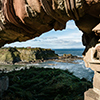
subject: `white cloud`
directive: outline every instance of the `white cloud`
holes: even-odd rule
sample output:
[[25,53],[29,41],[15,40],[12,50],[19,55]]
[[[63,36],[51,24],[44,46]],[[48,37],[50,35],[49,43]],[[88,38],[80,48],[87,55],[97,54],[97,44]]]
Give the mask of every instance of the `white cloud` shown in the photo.
[[49,32],[45,33],[39,37],[37,37],[31,40],[29,40],[25,42],[16,42],[8,45],[7,43],[5,46],[10,46],[15,47],[13,46],[22,47],[30,47],[28,46],[35,47],[50,48],[83,48],[82,44],[81,39],[82,32],[78,30],[78,29],[75,25],[74,21],[69,21],[67,24],[67,29],[60,31],[56,31],[56,32],[53,30]]
[[78,27],[74,24],[76,23],[72,20],[70,21],[68,21],[66,25],[66,29],[76,29]]
[[49,48],[55,49],[56,48],[82,48],[82,46],[81,41],[77,41],[73,39],[63,38],[48,38],[44,39],[38,39],[34,41],[35,40],[30,40],[26,42],[16,42],[9,45],[8,44],[4,46],[12,46],[15,47],[13,46],[24,47],[30,47],[28,46],[32,47],[36,47]]

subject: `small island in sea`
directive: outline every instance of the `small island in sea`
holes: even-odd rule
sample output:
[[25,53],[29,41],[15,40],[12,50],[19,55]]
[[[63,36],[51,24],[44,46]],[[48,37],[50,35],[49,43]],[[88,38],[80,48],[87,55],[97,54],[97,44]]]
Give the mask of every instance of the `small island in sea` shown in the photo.
[[[2,100],[84,100],[84,92],[89,89],[88,88],[92,87],[92,83],[83,78],[81,79],[80,79],[72,74],[74,73],[69,72],[66,68],[66,70],[57,69],[53,68],[43,68],[44,66],[40,68],[38,67],[30,66],[30,68],[26,68],[19,70],[15,70],[5,73],[4,72],[0,73],[0,82],[2,83],[0,87],[1,87],[0,90],[1,95],[0,98]],[[60,62],[64,62],[73,63],[73,61],[79,59],[83,59],[80,57],[74,56],[71,54],[65,54],[62,56],[60,56],[50,49],[36,48],[15,48],[9,47],[11,48],[1,48],[0,51],[0,59],[1,57],[0,63],[5,65],[5,64],[10,66],[10,65],[14,64],[19,66],[19,64],[35,63],[44,62],[50,60]]]

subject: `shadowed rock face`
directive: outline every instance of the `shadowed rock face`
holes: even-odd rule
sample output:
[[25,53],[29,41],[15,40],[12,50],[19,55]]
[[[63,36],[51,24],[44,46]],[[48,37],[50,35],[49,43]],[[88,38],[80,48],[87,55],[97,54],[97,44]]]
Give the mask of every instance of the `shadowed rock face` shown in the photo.
[[83,54],[85,55],[85,53],[91,46],[95,46],[98,42],[99,36],[96,36],[94,32],[92,32],[92,29],[99,23],[100,19],[100,1],[98,0],[0,0],[0,46],[2,46],[7,43],[11,43],[17,41],[25,41],[41,35],[41,34],[50,30],[54,28],[56,30],[61,30],[65,28],[66,24],[67,21],[73,19],[80,30],[84,33],[82,39],[83,45],[87,46]]

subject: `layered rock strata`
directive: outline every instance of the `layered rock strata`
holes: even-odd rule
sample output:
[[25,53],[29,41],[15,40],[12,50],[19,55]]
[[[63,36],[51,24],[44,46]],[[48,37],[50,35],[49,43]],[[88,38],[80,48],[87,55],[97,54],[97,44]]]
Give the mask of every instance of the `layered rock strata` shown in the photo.
[[[66,22],[73,19],[80,30],[84,33],[82,37],[82,41],[84,46],[86,46],[86,48],[83,54],[85,55],[85,54],[88,50],[88,49],[96,44],[99,38],[92,30],[100,21],[99,22],[100,18],[99,14],[100,12],[100,1],[98,0],[20,0],[0,0],[0,46],[2,46],[7,43],[11,43],[17,41],[25,41],[41,35],[41,34],[50,30],[54,28],[56,30],[61,30],[65,28],[66,26]],[[92,43],[90,42],[94,39],[95,39],[94,43]]]
[[[91,27],[94,27],[98,22],[98,18],[96,18],[94,17],[94,13],[92,17],[91,14],[91,10],[92,8],[89,2],[89,5],[88,2],[83,0],[20,0],[0,0],[0,8],[1,6],[0,12],[1,10],[0,17],[1,22],[0,25],[0,46],[2,46],[7,43],[11,43],[15,41],[25,41],[31,39],[40,35],[43,33],[48,31],[54,28],[56,30],[61,30],[65,28],[66,27],[66,23],[67,21],[72,19],[76,21],[77,23],[77,25],[82,31],[91,33],[91,31]],[[84,23],[82,27],[81,28],[80,22],[85,23],[87,20],[88,24],[89,28],[87,29],[87,26],[84,26]],[[90,20],[92,24],[92,26],[89,22]],[[88,20],[85,18],[89,18],[89,20]],[[89,9],[89,13],[88,11],[87,9]],[[93,19],[96,21],[92,21]],[[88,31],[86,30],[90,30],[90,31]],[[91,18],[88,17],[90,17],[91,15]],[[82,21],[84,20],[85,22]],[[95,16],[97,17],[97,15]]]
[[[66,22],[73,19],[80,30],[84,33],[82,37],[82,41],[84,46],[86,46],[86,48],[83,54],[85,55],[89,48],[96,45],[99,38],[92,30],[100,21],[99,22],[100,18],[99,14],[100,12],[100,1],[98,0],[20,0],[0,0],[0,46],[2,46],[7,43],[11,43],[17,41],[25,41],[41,35],[43,33],[49,31],[54,28],[56,30],[61,30],[65,28],[66,26]],[[91,43],[93,39],[94,39],[94,43]]]

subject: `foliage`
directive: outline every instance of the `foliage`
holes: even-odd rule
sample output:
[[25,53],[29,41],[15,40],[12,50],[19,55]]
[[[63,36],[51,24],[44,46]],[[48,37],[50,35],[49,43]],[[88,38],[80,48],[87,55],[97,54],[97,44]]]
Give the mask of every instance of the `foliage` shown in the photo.
[[4,92],[2,100],[84,100],[84,93],[88,88],[92,87],[92,84],[89,82],[85,80],[82,80],[78,78],[73,75],[71,74],[73,73],[68,72],[68,70],[53,69],[47,68],[38,68],[32,67],[29,69],[27,69],[19,71],[15,71],[2,75],[7,75],[9,77],[10,81],[9,85],[10,85],[8,90]]

